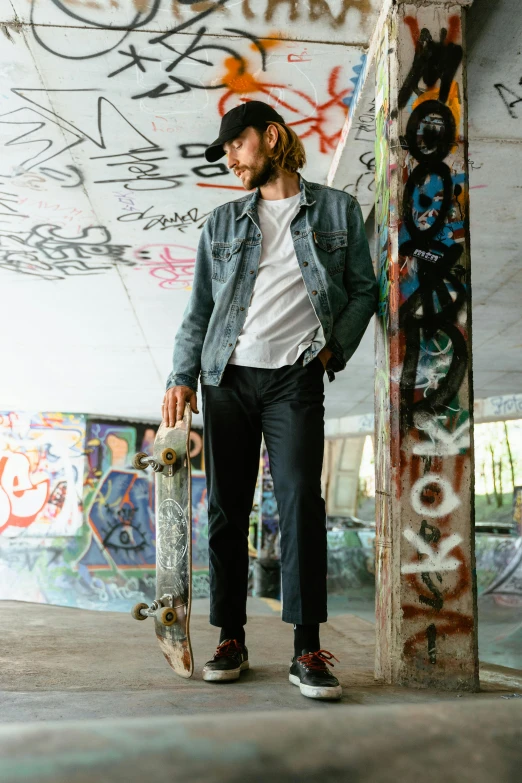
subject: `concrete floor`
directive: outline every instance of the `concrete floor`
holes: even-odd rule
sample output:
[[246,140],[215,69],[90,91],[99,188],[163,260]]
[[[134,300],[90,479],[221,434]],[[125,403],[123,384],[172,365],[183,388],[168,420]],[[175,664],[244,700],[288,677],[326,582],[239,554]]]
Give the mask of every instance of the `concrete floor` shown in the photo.
[[439,782],[519,783],[522,762],[522,673],[490,664],[481,668],[482,692],[475,694],[412,690],[380,686],[373,681],[374,624],[363,618],[333,610],[331,620],[322,627],[322,645],[341,659],[336,671],[345,691],[341,703],[323,703],[304,698],[287,680],[293,629],[280,621],[278,602],[265,599],[249,600],[247,634],[252,669],[235,684],[203,683],[199,671],[215,648],[217,631],[208,625],[208,601],[195,601],[192,634],[196,663],[195,677],[188,681],[176,677],[160,653],[151,622],[136,623],[129,615],[18,602],[0,602],[0,619],[3,631],[0,643],[0,783],[170,783],[177,779],[187,783],[317,783],[340,783]]
[[[196,668],[194,677],[187,681],[177,677],[165,661],[154,636],[153,622],[136,623],[129,615],[9,601],[0,603],[0,620],[3,631],[0,643],[0,676],[1,722],[165,716],[292,709],[319,712],[338,709],[340,705],[313,701],[302,696],[297,688],[288,683],[288,666],[292,651],[292,627],[280,621],[278,602],[249,598],[247,636],[252,669],[244,674],[239,682],[227,684],[206,683],[201,679],[200,669],[215,650],[218,630],[208,625],[208,605],[206,600],[195,601],[192,625],[192,634]],[[335,654],[341,661],[334,667],[344,689],[342,705],[379,705],[464,700],[481,701],[522,692],[522,673],[493,666],[482,667],[483,693],[461,694],[392,688],[378,685],[373,680],[374,629],[373,623],[350,614],[336,614],[322,628],[322,646]]]

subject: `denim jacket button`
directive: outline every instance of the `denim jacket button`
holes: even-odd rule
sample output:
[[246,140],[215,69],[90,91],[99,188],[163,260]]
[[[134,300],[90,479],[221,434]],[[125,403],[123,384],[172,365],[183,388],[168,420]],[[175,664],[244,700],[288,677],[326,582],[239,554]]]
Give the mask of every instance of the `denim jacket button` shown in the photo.
[[244,307],[240,307],[240,310],[243,311],[244,311],[245,308]]
[[254,274],[254,270],[250,270],[250,274]]
[[308,266],[308,262],[306,260],[304,263],[303,261],[303,266],[306,266],[304,267]]

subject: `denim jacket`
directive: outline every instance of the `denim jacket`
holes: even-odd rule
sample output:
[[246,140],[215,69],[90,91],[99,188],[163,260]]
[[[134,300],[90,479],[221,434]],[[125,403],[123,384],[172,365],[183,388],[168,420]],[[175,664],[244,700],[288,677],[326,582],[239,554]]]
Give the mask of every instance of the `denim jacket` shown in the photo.
[[[244,324],[255,283],[261,255],[262,236],[257,210],[259,194],[258,190],[239,199],[219,206],[211,212],[202,230],[197,252],[191,296],[175,339],[173,369],[167,380],[167,389],[176,385],[186,385],[196,390],[200,373],[202,384],[218,386]],[[327,346],[333,353],[326,366],[330,382],[342,370],[356,349],[376,308],[378,290],[360,207],[355,198],[345,192],[307,181],[300,177],[300,207],[290,226],[296,256],[308,294],[323,330]],[[303,354],[303,365],[317,357],[318,349],[310,346]]]

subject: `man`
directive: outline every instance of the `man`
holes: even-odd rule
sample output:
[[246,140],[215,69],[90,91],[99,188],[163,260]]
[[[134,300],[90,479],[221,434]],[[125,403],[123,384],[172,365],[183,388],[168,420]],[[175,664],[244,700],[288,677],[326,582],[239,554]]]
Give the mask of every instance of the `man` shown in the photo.
[[341,686],[328,668],[334,655],[320,649],[319,624],[327,620],[326,570],[327,562],[325,506],[320,486],[324,441],[324,372],[334,381],[334,373],[342,370],[359,343],[377,304],[377,287],[359,204],[347,193],[305,181],[297,172],[306,163],[303,143],[275,110],[263,102],[250,101],[236,107],[223,116],[218,137],[205,151],[209,163],[226,155],[228,166],[251,194],[215,208],[205,223],[199,243],[191,298],[176,336],[173,363],[161,412],[168,427],[182,418],[186,400],[197,413],[197,382],[201,373],[209,521],[210,623],[222,629],[216,654],[203,668],[204,680],[236,680],[249,665],[245,637],[248,566],[248,529],[258,468],[262,434],[267,447],[280,519],[283,620],[294,625],[294,651],[289,678],[306,697],[341,698]]

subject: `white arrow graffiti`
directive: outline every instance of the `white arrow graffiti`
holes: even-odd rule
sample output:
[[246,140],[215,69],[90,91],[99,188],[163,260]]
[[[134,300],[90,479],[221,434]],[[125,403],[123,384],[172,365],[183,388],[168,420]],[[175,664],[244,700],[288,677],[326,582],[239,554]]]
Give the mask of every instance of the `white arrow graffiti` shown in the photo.
[[407,529],[403,533],[404,537],[416,548],[418,553],[422,555],[426,555],[426,559],[416,563],[411,563],[403,565],[401,569],[401,573],[421,573],[451,571],[455,570],[459,567],[460,562],[457,558],[451,557],[447,557],[448,553],[458,545],[463,539],[460,535],[455,533],[440,541],[438,550],[435,550],[433,546],[412,530]]

